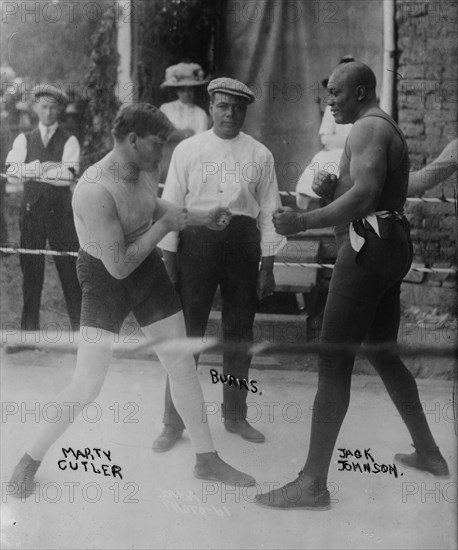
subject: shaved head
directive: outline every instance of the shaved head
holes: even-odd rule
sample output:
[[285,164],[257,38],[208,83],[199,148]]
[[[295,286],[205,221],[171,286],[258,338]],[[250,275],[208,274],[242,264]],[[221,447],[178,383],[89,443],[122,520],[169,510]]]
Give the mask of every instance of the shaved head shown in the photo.
[[366,65],[360,62],[350,62],[348,63],[339,65],[333,72],[329,80],[330,83],[335,80],[344,81],[346,85],[355,88],[361,85],[365,87],[367,92],[373,92],[375,95],[376,85],[376,78],[374,72]]
[[351,62],[339,65],[330,76],[327,87],[328,91],[328,104],[331,108],[331,111],[337,124],[343,124],[352,123],[359,118],[361,112],[368,108],[377,104],[376,89],[376,78],[374,72],[366,65],[360,62]]

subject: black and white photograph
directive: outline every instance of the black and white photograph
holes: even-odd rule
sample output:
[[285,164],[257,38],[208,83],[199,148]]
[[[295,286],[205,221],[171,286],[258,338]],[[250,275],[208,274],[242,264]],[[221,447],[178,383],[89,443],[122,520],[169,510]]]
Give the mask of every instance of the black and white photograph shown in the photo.
[[458,54],[458,0],[0,0],[0,218],[1,548],[5,550],[244,549],[275,550],[457,549],[457,418]]

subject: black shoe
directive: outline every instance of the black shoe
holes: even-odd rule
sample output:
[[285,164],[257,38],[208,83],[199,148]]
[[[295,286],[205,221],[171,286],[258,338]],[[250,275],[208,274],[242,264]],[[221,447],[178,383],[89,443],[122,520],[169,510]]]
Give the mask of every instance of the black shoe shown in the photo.
[[447,463],[437,447],[435,451],[419,452],[416,449],[414,453],[408,454],[404,454],[400,453],[395,455],[394,460],[406,467],[425,471],[435,476],[439,477],[448,478],[449,476],[449,471]]
[[289,483],[278,489],[256,496],[255,503],[262,506],[281,509],[296,509],[319,510],[326,510],[330,509],[330,494],[325,485],[326,484],[319,484],[311,477],[306,475],[301,470],[297,479]]
[[35,491],[35,482],[34,480],[35,474],[42,462],[34,460],[26,453],[25,453],[15,468],[11,478],[10,483],[14,485],[14,492],[9,494],[14,497],[24,499],[26,498]]
[[246,440],[253,442],[260,443],[265,442],[265,437],[262,433],[255,429],[245,420],[230,420],[226,419],[224,423],[226,430],[231,433],[235,433],[239,435]]
[[184,430],[176,429],[169,425],[165,425],[161,433],[154,441],[152,446],[152,450],[156,452],[165,452],[171,449],[175,444],[182,436]]
[[197,460],[194,469],[194,475],[197,479],[222,482],[228,485],[247,487],[255,485],[256,483],[255,479],[251,476],[235,469],[222,460],[219,456],[217,452],[211,452],[207,453],[201,453],[197,454]]

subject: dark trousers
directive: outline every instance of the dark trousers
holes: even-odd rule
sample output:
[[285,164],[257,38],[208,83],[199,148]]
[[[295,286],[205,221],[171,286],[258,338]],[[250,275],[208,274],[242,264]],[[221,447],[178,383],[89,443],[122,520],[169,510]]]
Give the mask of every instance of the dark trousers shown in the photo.
[[[324,315],[321,339],[322,344],[353,344],[357,346],[363,342],[370,344],[396,344],[400,319],[400,288],[402,280],[408,271],[412,260],[412,248],[408,225],[405,220],[381,222],[381,225],[388,224],[382,231],[382,236],[386,229],[386,238],[380,239],[372,230],[368,230],[366,243],[358,255],[351,247],[347,233],[338,234],[338,255],[332,277]],[[325,483],[338,434],[349,405],[351,377],[356,352],[344,352],[330,349],[320,354],[318,388],[314,403],[309,451],[305,467],[306,473]],[[436,447],[421,406],[417,386],[412,375],[392,348],[370,353],[368,357],[380,376],[390,396],[406,425],[418,450],[430,450]]]
[[[203,338],[216,291],[219,284],[222,300],[222,334],[224,343],[253,342],[253,325],[257,304],[256,286],[260,257],[260,236],[254,219],[243,216],[234,216],[227,229],[217,232],[201,227],[188,228],[180,234],[180,241],[177,256],[179,273],[178,282],[178,291],[182,304],[188,337]],[[223,384],[223,418],[236,420],[246,418],[247,408],[246,404],[247,390],[236,386]],[[247,380],[252,357],[234,346],[223,352],[223,374]],[[167,379],[163,423],[178,429],[184,429],[184,424],[173,404]],[[197,364],[198,354],[195,358]]]
[[[44,249],[48,240],[50,249],[61,251],[78,251],[78,241],[74,225],[71,203],[71,191],[67,188],[55,188],[48,184],[40,184],[46,187],[41,194],[31,202],[25,193],[21,207],[19,223],[21,232],[20,241],[20,247],[30,249]],[[39,330],[39,317],[41,294],[44,280],[45,258],[49,261],[49,257],[42,255],[20,254],[20,263],[23,275],[23,308],[21,322],[21,330]],[[81,291],[76,272],[76,257],[66,256],[53,256],[61,283],[72,329],[78,331],[81,311]]]

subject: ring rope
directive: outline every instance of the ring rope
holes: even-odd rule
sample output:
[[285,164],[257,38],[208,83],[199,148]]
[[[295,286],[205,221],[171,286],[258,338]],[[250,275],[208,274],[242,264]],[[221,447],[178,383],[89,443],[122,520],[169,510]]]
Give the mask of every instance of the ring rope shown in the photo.
[[[113,344],[113,351],[123,352],[128,354],[152,348],[159,348],[190,351],[194,353],[209,352],[221,352],[225,350],[243,352],[253,356],[266,352],[273,353],[310,354],[324,353],[328,354],[343,353],[360,353],[364,355],[384,352],[409,357],[456,357],[458,350],[456,344],[442,343],[436,346],[399,344],[390,342],[377,344],[330,343],[312,342],[302,342],[278,343],[266,341],[252,344],[248,342],[219,342],[216,337],[167,339],[139,338],[136,342],[128,343],[123,342],[121,337],[121,341]],[[61,341],[66,338],[64,333],[52,335],[49,341],[39,331],[11,332],[1,330],[0,335],[0,348],[5,348],[6,353],[36,349],[47,349],[59,351],[76,352],[79,344],[82,340],[97,345],[98,340],[89,340],[78,333],[69,333],[69,342]],[[447,330],[454,330],[451,325]],[[59,341],[54,340],[59,335]]]
[[[407,197],[405,201],[412,202],[436,203],[456,203],[456,198],[442,197],[435,198],[421,197]],[[278,192],[282,196],[298,197],[299,193],[293,191],[288,191],[282,190]]]
[[[41,249],[31,249],[8,247],[0,247],[0,252],[7,254],[26,254],[52,256],[70,256],[77,257],[79,252],[60,251]],[[297,268],[332,269],[334,268],[334,264],[322,263],[293,263],[284,261],[286,262],[275,262],[273,266],[285,266]],[[417,267],[413,267],[409,270],[412,272],[430,273],[451,274],[457,273],[457,266],[452,266],[449,268]]]

